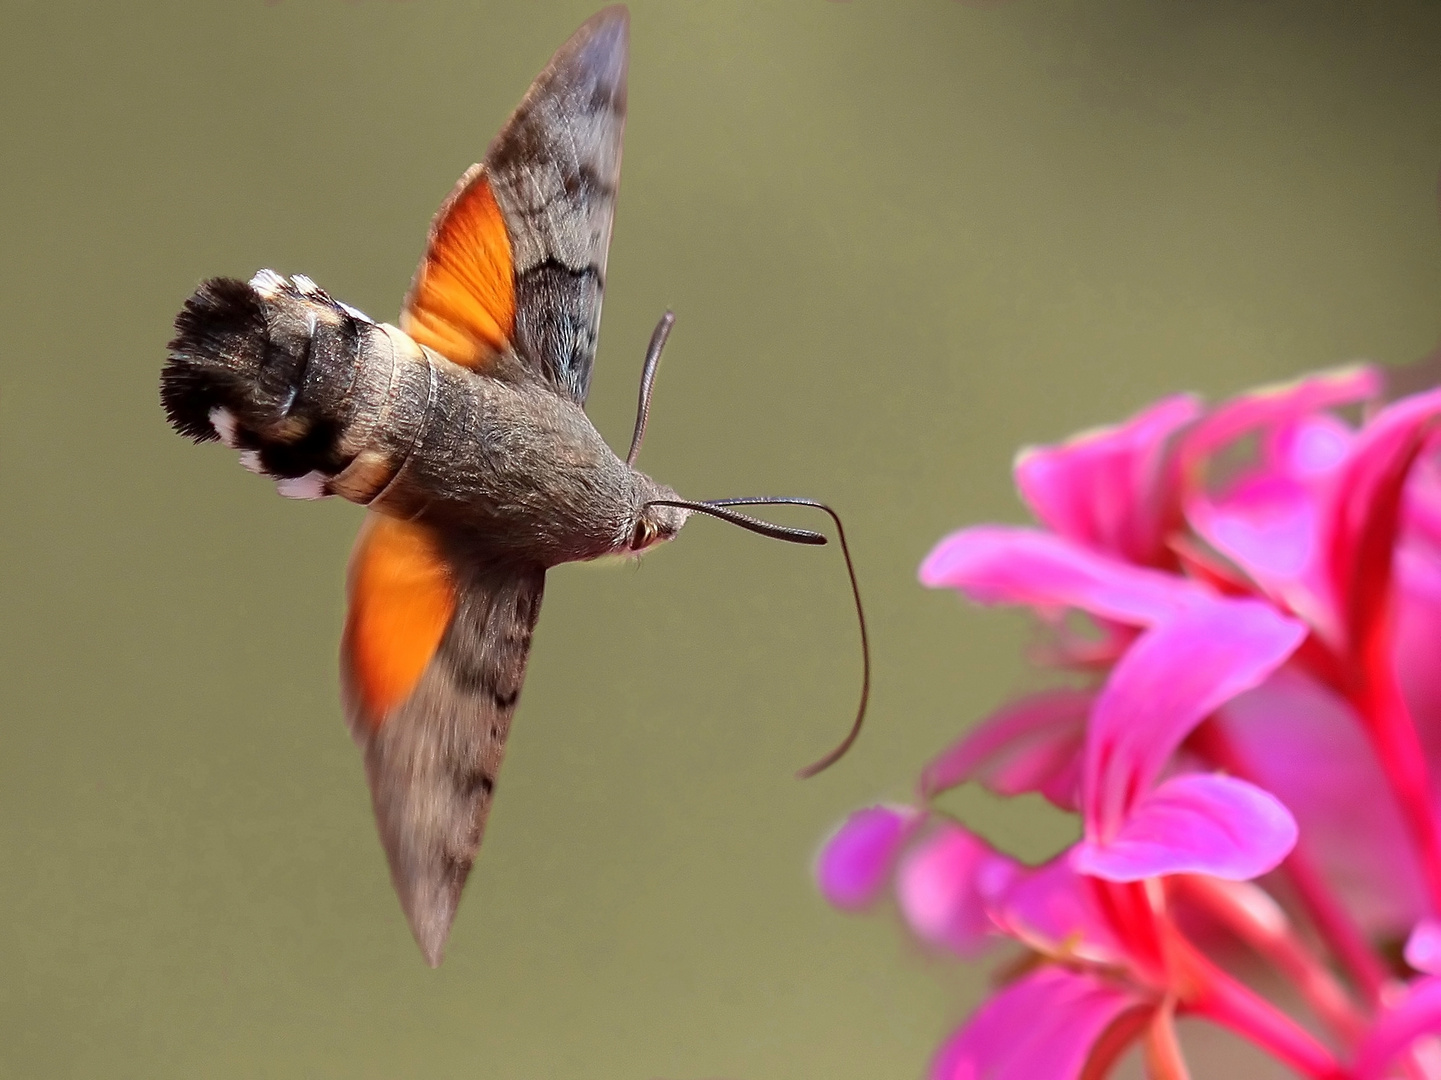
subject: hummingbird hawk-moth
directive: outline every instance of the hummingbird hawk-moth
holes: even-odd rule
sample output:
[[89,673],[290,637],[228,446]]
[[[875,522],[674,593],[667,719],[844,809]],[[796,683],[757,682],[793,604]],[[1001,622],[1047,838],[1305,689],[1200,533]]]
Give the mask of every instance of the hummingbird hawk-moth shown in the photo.
[[[202,284],[181,310],[161,381],[162,403],[173,427],[198,442],[220,440],[291,498],[343,497],[370,509],[351,558],[341,664],[344,707],[351,733],[363,752],[376,818],[396,892],[426,961],[439,965],[461,892],[482,839],[549,566],[617,553],[634,555],[675,536],[692,512],[723,518],[764,534],[804,543],[825,543],[824,535],[747,518],[732,506],[790,503],[828,508],[801,498],[687,501],[635,468],[670,312],[661,320],[646,357],[636,426],[627,460],[614,454],[584,413],[598,331],[626,113],[628,11],[615,5],[590,18],[555,54],[478,163],[463,175],[436,214],[397,326],[376,322],[302,277],[262,270],[248,282],[218,277]],[[833,762],[854,738],[861,714],[846,741],[807,773]]]

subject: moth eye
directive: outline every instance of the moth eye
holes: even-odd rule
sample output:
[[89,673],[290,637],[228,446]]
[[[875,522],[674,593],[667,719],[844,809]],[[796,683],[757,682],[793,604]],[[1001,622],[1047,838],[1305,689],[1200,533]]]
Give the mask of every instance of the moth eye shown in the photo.
[[648,523],[643,521],[637,523],[633,530],[630,542],[631,550],[641,550],[649,545],[653,540],[655,533],[653,527]]

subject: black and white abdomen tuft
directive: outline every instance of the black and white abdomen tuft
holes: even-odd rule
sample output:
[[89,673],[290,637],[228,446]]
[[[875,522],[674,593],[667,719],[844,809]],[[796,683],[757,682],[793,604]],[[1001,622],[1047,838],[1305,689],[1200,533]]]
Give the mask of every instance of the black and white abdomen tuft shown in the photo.
[[435,374],[419,346],[397,328],[375,322],[361,312],[335,300],[304,276],[285,277],[263,269],[248,283],[226,277],[207,280],[186,302],[176,321],[176,335],[161,377],[161,401],[173,427],[198,442],[217,440],[239,451],[246,468],[276,480],[280,493],[293,498],[318,498],[336,494],[368,504],[398,470],[414,443],[428,405]]

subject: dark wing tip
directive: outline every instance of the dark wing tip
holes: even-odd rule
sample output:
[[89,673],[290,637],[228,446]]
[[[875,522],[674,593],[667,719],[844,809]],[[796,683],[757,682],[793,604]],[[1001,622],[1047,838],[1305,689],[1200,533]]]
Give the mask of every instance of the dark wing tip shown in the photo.
[[428,966],[433,969],[438,968],[443,961],[454,913],[453,909],[443,922],[437,920],[426,922],[412,921],[411,927],[416,941]]
[[623,38],[628,32],[630,17],[627,4],[614,4],[603,8],[584,23],[572,37],[573,40],[587,34],[594,34],[603,30],[619,33]]
[[[584,74],[585,79],[599,86],[615,87],[614,96],[623,109],[624,91],[628,66],[630,15],[625,5],[615,5],[603,9],[584,23],[555,54],[547,70],[547,74],[565,71]],[[575,79],[573,74],[566,82]]]
[[458,907],[462,889],[469,870],[469,862],[462,866],[451,864],[447,859],[443,864],[405,867],[400,873],[392,872],[392,880],[414,938],[428,966],[435,968],[441,964]]

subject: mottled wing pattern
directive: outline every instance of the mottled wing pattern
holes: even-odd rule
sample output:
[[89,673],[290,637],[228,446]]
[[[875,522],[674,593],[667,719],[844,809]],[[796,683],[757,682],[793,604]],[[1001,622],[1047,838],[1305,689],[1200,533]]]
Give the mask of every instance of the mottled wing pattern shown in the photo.
[[544,571],[541,567],[492,566],[448,556],[425,527],[375,515],[358,542],[351,566],[350,607],[342,654],[342,676],[351,731],[363,749],[375,814],[395,888],[419,946],[432,967],[440,963],[461,892],[481,842],[511,720],[523,682],[530,643],[543,592]]
[[554,56],[488,150],[483,169],[508,227],[515,279],[513,346],[521,358],[560,392],[583,404],[587,395],[598,333],[607,256],[619,179],[626,100],[629,17],[623,5],[605,9],[586,22]]

